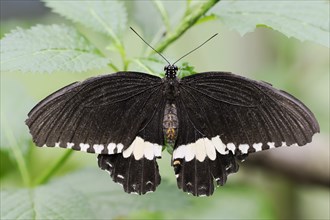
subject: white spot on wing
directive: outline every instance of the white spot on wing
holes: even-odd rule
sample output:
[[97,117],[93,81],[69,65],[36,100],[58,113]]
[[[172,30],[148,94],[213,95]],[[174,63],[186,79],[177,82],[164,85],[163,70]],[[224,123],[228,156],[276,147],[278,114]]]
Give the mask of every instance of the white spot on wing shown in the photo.
[[238,148],[239,148],[239,149],[243,154],[247,154],[248,153],[249,145],[247,144],[240,144]]
[[185,155],[185,161],[191,161],[194,157],[195,159],[195,151],[194,151],[195,149],[192,145],[194,144],[189,144],[184,147],[186,148]]
[[[176,148],[173,153],[173,157],[174,159],[181,158],[185,158],[185,161],[190,161],[194,158],[201,162],[205,160],[206,156],[207,157],[211,160],[215,160],[216,158],[216,153],[217,151],[221,154],[225,155],[229,153],[228,149],[226,149],[227,147],[234,152],[236,148],[234,144],[233,143],[229,143],[226,147],[221,140],[219,136],[215,136],[211,140],[207,138],[201,138],[196,141],[196,142],[185,145],[181,145]],[[242,150],[245,151],[245,149]]]
[[55,147],[60,147],[60,142],[56,142],[58,143],[55,143]]
[[231,164],[224,169],[229,170],[232,166],[232,164]]
[[262,151],[262,145],[264,144],[260,143],[255,143],[254,145],[253,143],[253,148],[254,148],[256,152],[261,151]]
[[124,145],[123,147],[123,144],[119,143],[118,145],[117,143],[117,153],[121,153],[123,149]]
[[154,185],[151,181],[147,181],[146,184],[147,186],[149,184]]
[[157,157],[161,157],[162,147],[161,145],[155,144],[153,146],[154,151],[154,155]]
[[196,159],[200,161],[200,162],[204,161],[204,160],[206,156],[206,150],[205,143],[204,139],[207,139],[205,138],[200,138],[202,139],[198,139],[195,143],[192,144],[192,149],[193,147],[195,152],[196,158]]
[[101,145],[96,144],[94,145],[93,146],[95,153],[100,154],[104,148],[104,145],[101,144]]
[[80,143],[79,147],[80,145],[80,151],[82,151],[86,152],[89,147],[90,147],[89,144]]
[[142,158],[144,153],[144,140],[142,138],[138,137],[136,137],[134,141],[133,140],[133,144],[135,141],[133,152],[133,154],[136,160],[138,160]]
[[235,154],[235,150],[236,148],[234,144],[233,143],[229,143],[228,142],[227,147],[230,151],[232,151],[233,154]]
[[154,158],[154,145],[152,143],[148,142],[144,142],[144,155],[146,159],[151,160]]
[[131,157],[129,156],[134,155],[134,158],[137,160],[142,159],[140,158],[144,157],[149,160],[153,160],[155,156],[156,157],[160,157],[161,155],[162,146],[159,146],[161,145],[150,143],[152,142],[145,141],[140,137],[137,136],[132,143],[127,149],[123,151],[123,156],[126,158]]
[[124,176],[123,176],[119,174],[118,173],[117,177],[123,179],[124,179]]
[[108,167],[112,167],[112,164],[108,162],[105,163],[108,165],[110,166]]
[[72,143],[68,142],[67,144],[67,148],[71,149],[74,145],[74,143]]
[[216,149],[220,154],[225,155],[229,153],[229,152],[226,148],[226,146],[221,140],[219,136],[219,135],[217,136],[212,138],[212,142]]
[[116,146],[116,144],[114,143],[110,143],[110,145],[109,143],[107,147],[108,151],[108,154],[114,154],[114,149]]
[[216,150],[214,145],[212,141],[207,138],[204,139],[206,153],[208,158],[211,160],[215,160],[216,158]]
[[133,152],[135,143],[136,143],[134,140],[133,142],[127,149],[123,151],[123,157],[126,158],[130,157]]
[[273,142],[269,142],[266,144],[270,147],[268,148],[275,148],[275,143]]
[[186,145],[181,145],[177,147],[173,152],[173,159],[182,158],[186,157],[185,156],[186,149]]

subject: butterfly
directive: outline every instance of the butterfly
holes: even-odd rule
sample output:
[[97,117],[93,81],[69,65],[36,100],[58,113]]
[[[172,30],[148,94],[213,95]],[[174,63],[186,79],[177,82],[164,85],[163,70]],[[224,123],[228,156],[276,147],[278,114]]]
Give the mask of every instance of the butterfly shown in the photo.
[[173,147],[172,164],[179,188],[196,196],[211,196],[216,186],[225,184],[229,174],[237,172],[239,167],[237,161],[243,160],[251,153],[284,146],[297,145],[302,146],[312,141],[312,136],[320,130],[318,123],[312,112],[300,101],[286,92],[279,90],[264,82],[253,80],[227,72],[209,72],[199,73],[181,78],[177,77],[178,67],[172,63],[164,67],[165,74],[164,78],[140,72],[125,71],[93,77],[81,82],[75,82],[55,92],[44,99],[29,112],[26,122],[36,146],[58,147],[98,154],[98,166],[109,173],[114,182],[121,184],[125,192],[130,193],[143,194],[155,191],[161,180],[157,163],[157,159],[161,157],[163,146],[167,144]]

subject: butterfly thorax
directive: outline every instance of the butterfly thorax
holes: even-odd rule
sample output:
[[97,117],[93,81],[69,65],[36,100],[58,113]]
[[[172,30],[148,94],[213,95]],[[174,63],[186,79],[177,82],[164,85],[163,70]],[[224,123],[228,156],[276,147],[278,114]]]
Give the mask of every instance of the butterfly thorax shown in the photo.
[[165,75],[167,79],[174,79],[176,78],[177,70],[178,72],[178,67],[174,65],[168,65],[164,67]]
[[178,67],[174,65],[168,65],[164,67],[165,74],[165,78],[163,80],[165,86],[164,91],[165,95],[167,100],[169,100],[173,101],[178,95],[178,87],[179,82],[177,77],[176,76],[178,69]]
[[175,104],[168,101],[166,104],[164,113],[163,126],[163,130],[167,143],[173,146],[177,137],[178,129],[179,124],[177,114],[177,109]]

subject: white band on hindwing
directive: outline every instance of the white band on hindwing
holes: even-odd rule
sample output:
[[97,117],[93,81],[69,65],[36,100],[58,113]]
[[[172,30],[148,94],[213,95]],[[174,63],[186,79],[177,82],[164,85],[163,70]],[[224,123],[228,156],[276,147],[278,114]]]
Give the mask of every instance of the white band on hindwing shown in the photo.
[[144,141],[141,137],[137,136],[132,143],[127,149],[123,151],[123,157],[126,158],[127,158],[133,154],[135,159],[138,160],[144,157],[149,160],[153,160],[155,157],[159,157],[161,156],[162,146],[157,144],[154,144],[150,142],[146,141]]
[[[218,136],[211,138],[211,140],[207,138],[199,138],[196,142],[178,146],[173,152],[173,159],[185,159],[185,161],[190,161],[195,158],[202,163],[207,156],[211,160],[216,160],[216,151],[221,154],[224,155],[228,154],[230,150],[234,155],[236,150],[239,150],[243,154],[249,153],[249,149],[252,149],[252,152],[257,152],[262,150],[263,143],[255,143],[251,146],[247,144],[241,144],[237,146],[233,143],[224,144],[218,134]],[[268,148],[275,148],[275,142],[267,142]],[[282,142],[282,145],[278,147],[287,146],[285,142]]]

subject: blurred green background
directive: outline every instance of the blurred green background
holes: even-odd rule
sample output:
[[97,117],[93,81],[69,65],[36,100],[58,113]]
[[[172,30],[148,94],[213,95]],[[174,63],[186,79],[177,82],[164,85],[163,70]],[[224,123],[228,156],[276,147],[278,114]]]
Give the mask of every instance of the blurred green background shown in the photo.
[[[321,133],[314,136],[312,143],[305,146],[277,149],[251,155],[240,167],[240,172],[230,175],[226,185],[218,188],[212,197],[195,198],[182,192],[178,189],[168,153],[164,151],[163,156],[159,161],[162,183],[155,193],[139,197],[134,195],[126,195],[120,186],[114,183],[108,175],[97,167],[95,155],[78,152],[74,152],[48,184],[29,189],[39,196],[36,202],[48,204],[48,212],[33,217],[41,219],[56,213],[57,219],[102,218],[121,219],[144,218],[166,219],[330,219],[329,171],[329,48],[310,42],[301,42],[268,28],[258,28],[253,32],[241,36],[218,21],[214,20],[194,26],[164,51],[163,55],[172,62],[195,47],[215,33],[220,35],[182,61],[194,66],[197,72],[201,72],[213,70],[233,72],[253,79],[267,81],[275,87],[288,92],[304,102],[314,113],[320,124]],[[25,188],[17,163],[20,154],[27,165],[27,172],[31,180],[37,179],[65,153],[63,149],[47,149],[34,147],[24,122],[30,109],[45,96],[70,83],[100,74],[114,72],[109,68],[79,73],[58,72],[51,74],[44,74],[13,72],[1,72],[1,146],[0,150],[1,215],[2,219],[19,218],[7,210],[34,209],[36,213],[45,208],[36,206],[22,208],[22,204],[27,204],[31,201],[30,195],[22,193]],[[27,28],[37,24],[72,24],[68,20],[53,13],[39,1],[1,1],[1,37],[17,26]],[[158,33],[163,23],[152,4],[144,0],[134,4],[127,3],[129,18],[128,25],[135,27],[150,43]],[[128,57],[140,56],[145,49],[144,43],[131,31],[127,28],[123,39]],[[172,13],[171,21],[175,23],[181,11],[179,2],[166,3],[166,9]],[[62,203],[54,197],[70,203],[72,197],[78,198],[79,204],[64,205],[53,208],[52,204]],[[114,63],[120,63],[120,57],[115,54],[109,54]],[[139,65],[131,64],[128,69],[143,71]],[[156,67],[161,71],[165,62]],[[22,152],[17,153],[17,146]]]

